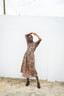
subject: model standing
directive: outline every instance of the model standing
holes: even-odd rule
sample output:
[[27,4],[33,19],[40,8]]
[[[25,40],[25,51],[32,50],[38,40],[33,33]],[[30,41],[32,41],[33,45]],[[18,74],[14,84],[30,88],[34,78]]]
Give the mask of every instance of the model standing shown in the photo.
[[[25,34],[25,36],[27,43],[27,49],[24,55],[21,68],[20,72],[24,73],[22,75],[22,76],[27,78],[27,81],[26,86],[28,86],[30,84],[29,79],[29,78],[34,77],[36,77],[37,81],[37,87],[40,88],[40,82],[39,81],[37,72],[35,66],[35,61],[34,52],[36,48],[42,39],[35,33],[31,32],[27,34]],[[30,34],[36,35],[37,36],[39,40],[35,42],[33,40],[33,36]]]

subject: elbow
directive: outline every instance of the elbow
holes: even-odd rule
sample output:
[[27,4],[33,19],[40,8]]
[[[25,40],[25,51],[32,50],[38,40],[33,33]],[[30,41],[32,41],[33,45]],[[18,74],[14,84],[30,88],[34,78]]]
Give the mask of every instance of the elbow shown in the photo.
[[41,41],[43,39],[40,38],[39,40]]
[[25,37],[27,40],[27,35],[25,33]]
[[25,36],[27,36],[26,33]]

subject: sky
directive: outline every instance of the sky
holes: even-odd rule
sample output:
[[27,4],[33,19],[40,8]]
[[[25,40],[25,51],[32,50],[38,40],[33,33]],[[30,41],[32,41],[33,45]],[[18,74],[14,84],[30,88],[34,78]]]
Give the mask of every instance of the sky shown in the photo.
[[[27,16],[55,16],[64,17],[64,0],[5,0],[6,8],[6,15],[12,15]],[[0,0],[0,15],[3,15],[3,0]]]

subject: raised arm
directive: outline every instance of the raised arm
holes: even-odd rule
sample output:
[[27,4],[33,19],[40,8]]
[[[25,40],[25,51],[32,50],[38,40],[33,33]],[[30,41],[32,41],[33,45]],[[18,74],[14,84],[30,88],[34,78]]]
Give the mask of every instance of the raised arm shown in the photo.
[[25,38],[27,39],[27,37],[29,34],[33,34],[33,32],[29,32],[31,33],[25,34]]
[[37,47],[42,39],[35,33],[32,33],[37,36],[39,40],[38,39],[35,43],[35,49]]
[[33,33],[34,36],[35,34],[38,38],[40,42],[42,40],[38,35],[37,33]]

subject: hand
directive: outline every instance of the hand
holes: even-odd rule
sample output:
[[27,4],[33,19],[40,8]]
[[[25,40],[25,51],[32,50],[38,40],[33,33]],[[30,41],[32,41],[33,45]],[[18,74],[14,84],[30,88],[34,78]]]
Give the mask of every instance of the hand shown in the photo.
[[37,34],[35,33],[32,34],[37,36]]
[[33,32],[30,33],[33,34]]
[[39,40],[43,40],[35,33],[32,34],[36,35],[39,39]]
[[24,35],[27,36],[30,34],[33,34],[33,32],[31,32],[27,34]]

